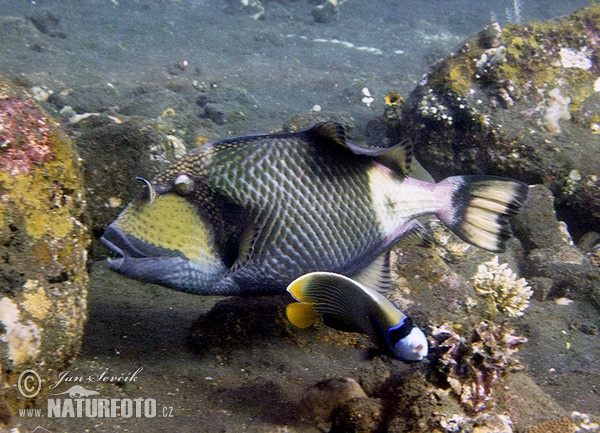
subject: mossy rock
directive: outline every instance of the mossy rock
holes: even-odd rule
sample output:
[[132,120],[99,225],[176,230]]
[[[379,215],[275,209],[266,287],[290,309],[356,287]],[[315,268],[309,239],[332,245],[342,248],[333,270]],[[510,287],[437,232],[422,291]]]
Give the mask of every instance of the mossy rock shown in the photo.
[[[113,221],[125,207],[142,190],[142,184],[136,181],[136,177],[151,179],[166,168],[175,158],[176,151],[167,135],[157,130],[153,123],[134,118],[126,118],[123,122],[117,123],[105,115],[101,115],[80,122],[74,143],[83,161],[87,199],[86,217],[94,239],[90,251],[90,258],[95,259],[106,258],[106,250],[97,240],[103,232],[107,225]],[[178,151],[180,155],[186,152],[182,142]]]
[[79,352],[86,316],[86,302],[88,275],[86,269],[87,248],[89,241],[87,230],[80,220],[85,204],[82,174],[78,159],[69,140],[54,121],[47,116],[27,93],[0,77],[0,182],[0,327],[1,405],[5,415],[0,418],[0,430],[13,422],[10,414],[18,408],[35,405],[35,399],[25,398],[18,390],[19,375],[27,369],[35,369],[42,381],[41,393],[35,398],[43,398],[44,391],[69,364]]
[[508,26],[503,29],[495,23],[471,38],[453,54],[433,67],[408,98],[405,120],[397,132],[414,139],[417,158],[436,179],[457,174],[485,174],[510,176],[532,184],[547,184],[554,194],[560,217],[566,220],[576,236],[600,225],[600,149],[598,145],[600,124],[600,5],[593,3],[574,14],[557,20]]

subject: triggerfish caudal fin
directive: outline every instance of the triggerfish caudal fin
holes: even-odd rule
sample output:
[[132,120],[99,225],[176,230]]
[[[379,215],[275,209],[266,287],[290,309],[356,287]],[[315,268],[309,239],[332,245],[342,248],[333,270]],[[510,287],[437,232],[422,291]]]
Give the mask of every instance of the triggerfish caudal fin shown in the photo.
[[340,274],[325,272],[312,272],[299,277],[288,286],[287,291],[299,302],[287,305],[286,313],[289,321],[297,327],[304,328],[313,324],[321,318],[326,325],[336,329],[352,332],[361,332],[369,335],[376,344],[396,358],[405,361],[420,361],[428,354],[428,347],[426,337],[420,329],[414,326],[412,320],[404,314],[382,295],[354,280]]
[[515,180],[490,176],[456,176],[445,179],[436,185],[444,189],[448,187],[452,189],[452,193],[444,195],[452,200],[444,207],[442,211],[436,212],[436,216],[446,224],[456,234],[462,239],[472,244],[485,249],[498,252],[504,251],[506,242],[511,236],[509,217],[514,216],[528,199],[528,185]]

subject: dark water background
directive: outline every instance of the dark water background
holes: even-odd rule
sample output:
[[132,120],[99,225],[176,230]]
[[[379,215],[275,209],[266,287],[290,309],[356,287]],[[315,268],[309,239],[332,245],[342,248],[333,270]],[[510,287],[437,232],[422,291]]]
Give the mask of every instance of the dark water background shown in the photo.
[[[494,16],[502,23],[514,18],[513,1],[371,1],[349,0],[341,4],[338,19],[325,24],[315,23],[311,14],[314,1],[267,1],[264,19],[254,21],[248,13],[231,13],[232,6],[242,2],[209,0],[149,1],[129,0],[47,1],[3,0],[0,16],[56,21],[56,26],[42,31],[38,37],[19,37],[19,29],[3,31],[0,47],[0,71],[9,76],[21,73],[45,75],[48,80],[71,87],[108,83],[114,84],[160,81],[169,65],[187,63],[188,73],[200,81],[243,89],[254,102],[257,109],[252,124],[258,132],[278,126],[290,116],[308,112],[317,103],[325,111],[346,112],[359,120],[372,114],[387,92],[394,90],[406,95],[432,63],[446,55],[468,36],[486,26]],[[585,5],[587,1],[527,1],[519,1],[521,21],[544,20],[570,13]],[[367,87],[376,100],[371,109],[361,102],[363,87]],[[350,43],[354,48],[338,43],[333,40]],[[360,50],[355,47],[366,47],[374,50]],[[10,27],[5,18],[3,27]]]

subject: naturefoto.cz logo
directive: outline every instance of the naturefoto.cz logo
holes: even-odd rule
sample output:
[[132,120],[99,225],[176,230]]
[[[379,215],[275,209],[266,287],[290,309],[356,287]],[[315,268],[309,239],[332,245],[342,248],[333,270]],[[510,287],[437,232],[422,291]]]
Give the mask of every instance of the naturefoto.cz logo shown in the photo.
[[[23,409],[19,415],[23,417],[71,418],[133,418],[172,417],[173,407],[161,406],[159,411],[156,400],[151,398],[103,398],[100,392],[94,390],[94,384],[112,382],[118,383],[131,382],[136,382],[143,366],[132,373],[117,375],[111,375],[108,370],[104,370],[100,375],[76,376],[67,371],[60,374],[57,382],[47,388],[56,391],[68,384],[73,384],[65,391],[48,394],[47,405],[47,410],[44,415],[41,409]],[[39,374],[32,368],[21,373],[18,384],[19,391],[24,397],[33,398],[38,395],[42,388],[42,384]]]

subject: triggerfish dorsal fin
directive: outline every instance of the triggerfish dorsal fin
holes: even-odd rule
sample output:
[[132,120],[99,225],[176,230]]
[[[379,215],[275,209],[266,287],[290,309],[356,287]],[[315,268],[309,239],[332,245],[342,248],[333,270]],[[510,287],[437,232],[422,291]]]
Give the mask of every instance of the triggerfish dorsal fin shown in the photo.
[[413,169],[413,159],[414,155],[412,141],[406,139],[392,147],[387,149],[376,158],[377,162],[389,168],[397,174],[403,177],[407,176]]
[[379,292],[386,292],[391,289],[392,286],[390,274],[390,253],[389,251],[381,255],[366,268],[358,274],[353,276],[353,279],[367,287],[371,288]]
[[307,131],[306,132],[315,142],[324,144],[330,146],[330,149],[337,149],[346,148],[351,150],[346,141],[346,136],[344,127],[340,124],[336,122],[331,121],[316,124]]
[[314,143],[318,143],[327,147],[329,151],[337,152],[341,151],[349,151],[354,154],[373,158],[378,162],[395,172],[402,177],[406,176],[412,169],[413,155],[413,149],[411,140],[404,140],[400,143],[390,148],[384,147],[373,147],[357,145],[346,140],[346,135],[343,125],[333,121],[316,124],[306,132]]

